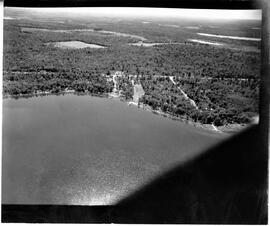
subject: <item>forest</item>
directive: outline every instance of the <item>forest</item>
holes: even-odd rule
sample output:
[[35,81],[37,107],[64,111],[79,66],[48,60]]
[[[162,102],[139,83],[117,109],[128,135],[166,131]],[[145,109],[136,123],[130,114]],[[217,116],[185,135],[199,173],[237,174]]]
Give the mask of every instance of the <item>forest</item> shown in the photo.
[[[136,35],[143,35],[148,38],[146,42],[158,40],[170,40],[179,41],[178,45],[159,45],[147,48],[127,45],[139,41],[135,38],[102,34],[97,32],[48,32],[42,31],[24,32],[23,27],[34,27],[50,29],[56,29],[56,24],[44,26],[37,22],[20,21],[4,21],[4,40],[3,89],[4,95],[32,94],[39,91],[49,91],[53,93],[58,93],[67,89],[83,92],[87,91],[94,94],[99,94],[112,92],[113,82],[108,81],[102,74],[110,75],[116,71],[122,71],[127,74],[141,75],[140,82],[145,90],[145,94],[141,102],[150,106],[154,109],[159,109],[173,115],[184,116],[192,120],[207,124],[224,125],[232,123],[248,123],[258,112],[260,73],[260,54],[256,52],[239,50],[198,44],[182,40],[185,35],[170,33],[166,35],[167,27],[162,30],[143,30],[137,29]],[[104,49],[63,49],[55,47],[49,43],[59,41],[69,41],[74,40],[106,46]],[[120,88],[125,99],[131,99],[133,90],[130,80],[123,78],[120,83]],[[197,104],[198,108],[194,108],[182,95],[178,86]],[[74,25],[61,25],[58,29],[74,29]],[[167,77],[172,75],[177,84],[175,86]],[[97,31],[102,29],[96,26]],[[181,40],[176,38],[181,36]]]
[[[147,94],[141,99],[142,103],[148,104],[154,109],[160,109],[173,115],[180,116],[185,116],[193,121],[202,123],[203,124],[213,124],[217,126],[220,126],[233,123],[238,123],[242,124],[249,123],[253,117],[258,113],[258,100],[259,86],[258,81],[253,79],[241,81],[237,80],[222,81],[219,79],[187,79],[178,79],[176,87],[167,79],[154,79],[142,80],[142,84]],[[177,87],[179,87],[196,103],[197,108],[192,105],[189,101],[185,99]]]

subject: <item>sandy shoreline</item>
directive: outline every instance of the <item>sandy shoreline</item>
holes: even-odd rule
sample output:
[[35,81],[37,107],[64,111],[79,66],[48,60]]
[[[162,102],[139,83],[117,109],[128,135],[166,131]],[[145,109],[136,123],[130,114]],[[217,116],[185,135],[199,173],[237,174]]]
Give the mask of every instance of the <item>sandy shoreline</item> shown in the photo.
[[133,101],[122,101],[125,102],[129,105],[127,106],[136,106],[136,107],[145,111],[148,111],[154,114],[164,117],[169,118],[172,120],[178,121],[191,125],[195,127],[202,128],[206,130],[211,131],[217,133],[224,133],[226,134],[233,133],[231,134],[235,133],[249,125],[239,124],[230,124],[219,127],[217,127],[211,124],[204,124],[197,122],[191,121],[193,120],[188,119],[184,116],[174,116],[168,113],[160,111],[161,110],[154,110],[148,105],[146,105],[142,103],[141,102],[139,107],[138,105],[139,104]]

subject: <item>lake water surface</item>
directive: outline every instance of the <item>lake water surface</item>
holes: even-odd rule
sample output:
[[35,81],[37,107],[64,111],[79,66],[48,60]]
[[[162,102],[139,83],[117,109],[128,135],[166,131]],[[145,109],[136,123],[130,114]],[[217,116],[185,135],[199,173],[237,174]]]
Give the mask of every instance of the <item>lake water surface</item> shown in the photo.
[[26,99],[3,99],[3,143],[2,166],[2,204],[52,204],[101,205],[114,204],[120,199],[139,188],[153,178],[161,174],[167,170],[187,160],[223,139],[224,135],[193,127],[189,125],[153,114],[126,104],[118,100],[69,94],[62,96],[56,96],[34,97]]
[[261,39],[260,38],[246,37],[233,36],[221,35],[212,34],[202,33],[197,33],[198,35],[210,37],[222,38],[231,39],[239,40],[254,41],[261,41]]

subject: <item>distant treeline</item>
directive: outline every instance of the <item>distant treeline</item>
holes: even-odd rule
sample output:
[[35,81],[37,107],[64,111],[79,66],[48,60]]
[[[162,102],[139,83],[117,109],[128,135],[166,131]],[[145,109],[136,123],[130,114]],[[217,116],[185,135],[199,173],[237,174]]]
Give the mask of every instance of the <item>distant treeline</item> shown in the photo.
[[[207,45],[195,44],[188,43],[180,45],[167,45],[151,47],[140,47],[125,45],[131,38],[122,37],[89,33],[86,34],[77,32],[73,33],[44,32],[22,33],[20,27],[5,22],[4,43],[4,70],[9,71],[38,71],[42,70],[69,71],[75,69],[79,69],[82,71],[91,71],[95,70],[98,73],[103,73],[109,70],[118,70],[133,74],[155,75],[154,74],[181,76],[186,74],[190,74],[196,76],[258,78],[260,71],[260,54],[252,52],[247,52],[215,47]],[[68,41],[76,40],[108,46],[110,48],[100,49],[89,49],[91,48],[73,50],[69,49],[61,49],[45,43],[57,41]]]

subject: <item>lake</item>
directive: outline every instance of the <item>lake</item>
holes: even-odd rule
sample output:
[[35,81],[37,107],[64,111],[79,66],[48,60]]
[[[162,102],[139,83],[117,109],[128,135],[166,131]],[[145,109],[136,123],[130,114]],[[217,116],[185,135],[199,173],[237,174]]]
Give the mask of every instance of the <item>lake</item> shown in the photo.
[[187,39],[192,42],[197,42],[198,43],[211,45],[222,46],[223,44],[222,43],[212,42],[207,41],[203,40],[193,39]]
[[180,43],[176,42],[172,43],[168,42],[160,43],[150,43],[138,42],[136,43],[129,43],[129,45],[135,46],[146,47],[150,47],[160,45],[184,45],[184,43]]
[[233,36],[221,35],[210,34],[204,33],[197,33],[198,35],[210,37],[222,38],[231,39],[239,40],[252,41],[261,41],[261,39],[260,38],[246,37]]
[[2,204],[59,204],[82,205],[104,205],[113,204],[150,181],[157,176],[189,159],[225,138],[225,135],[194,127],[187,124],[162,117],[127,104],[116,99],[109,99],[96,97],[69,94],[58,96],[41,96],[37,97],[3,100],[3,138],[2,161]]

